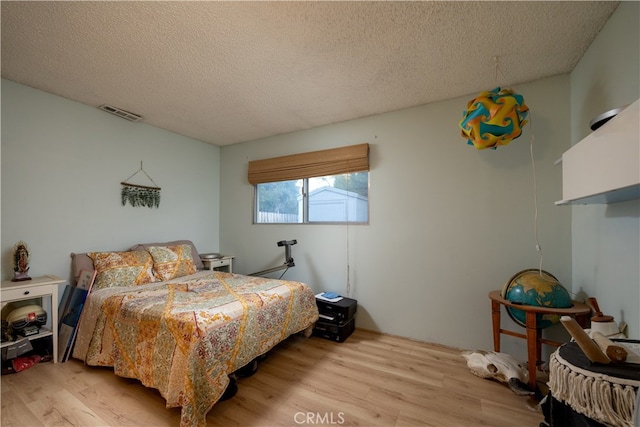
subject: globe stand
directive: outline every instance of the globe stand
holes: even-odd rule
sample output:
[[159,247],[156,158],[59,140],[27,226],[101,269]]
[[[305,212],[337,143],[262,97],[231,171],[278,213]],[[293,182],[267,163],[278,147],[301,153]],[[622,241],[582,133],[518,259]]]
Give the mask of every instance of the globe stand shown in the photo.
[[[536,373],[537,365],[542,362],[541,355],[541,350],[542,344],[551,345],[557,347],[564,344],[542,338],[541,330],[538,326],[537,319],[538,315],[551,315],[575,317],[577,322],[584,328],[586,325],[587,315],[591,313],[591,309],[586,305],[576,301],[572,301],[572,306],[568,308],[563,308],[543,307],[521,304],[512,302],[502,297],[500,289],[489,292],[489,297],[491,301],[491,305],[494,351],[500,352],[500,344],[501,334],[512,336],[527,340],[527,348],[529,379],[528,384],[532,390],[537,390],[536,379]],[[516,309],[523,310],[525,313],[526,334],[521,333],[501,328],[501,306],[510,307]]]

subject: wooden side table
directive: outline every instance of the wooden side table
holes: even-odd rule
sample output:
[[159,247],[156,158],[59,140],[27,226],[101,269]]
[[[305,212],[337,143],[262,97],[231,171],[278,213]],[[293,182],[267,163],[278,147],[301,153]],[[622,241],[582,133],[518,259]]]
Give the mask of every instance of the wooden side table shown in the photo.
[[[563,344],[558,342],[545,339],[542,338],[541,330],[537,326],[537,314],[550,314],[554,315],[575,317],[577,322],[585,328],[587,316],[591,311],[590,307],[582,303],[572,300],[573,306],[569,308],[554,308],[534,306],[514,303],[503,298],[500,290],[490,291],[493,332],[494,351],[500,352],[500,334],[508,335],[520,338],[526,339],[527,343],[527,348],[529,379],[529,385],[533,391],[536,389],[536,369],[539,362],[541,362],[541,347],[543,343],[558,347]],[[501,305],[524,311],[526,315],[526,334],[500,328],[501,309]]]
[[[54,275],[46,275],[48,276],[36,277],[30,280],[17,282],[5,281],[1,282],[0,304],[3,308],[7,303],[37,298],[43,298],[43,302],[46,308],[47,315],[47,324],[39,330],[38,334],[28,336],[28,340],[34,340],[50,336],[52,336],[52,348],[53,363],[57,363],[58,347],[58,286],[66,281]],[[1,344],[1,348],[9,345],[13,342],[9,341]]]

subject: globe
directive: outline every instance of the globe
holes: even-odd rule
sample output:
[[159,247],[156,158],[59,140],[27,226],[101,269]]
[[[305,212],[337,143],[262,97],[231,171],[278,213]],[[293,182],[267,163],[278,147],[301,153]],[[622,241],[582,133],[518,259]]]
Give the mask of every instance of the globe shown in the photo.
[[[553,275],[543,270],[537,269],[527,269],[517,273],[505,283],[502,292],[502,297],[513,303],[542,307],[557,308],[568,308],[572,306],[572,302],[568,292]],[[536,314],[536,325],[538,329],[543,329],[558,323],[560,319],[560,315],[550,314]],[[526,313],[522,310],[511,307],[506,307],[507,312],[514,322],[526,328]]]

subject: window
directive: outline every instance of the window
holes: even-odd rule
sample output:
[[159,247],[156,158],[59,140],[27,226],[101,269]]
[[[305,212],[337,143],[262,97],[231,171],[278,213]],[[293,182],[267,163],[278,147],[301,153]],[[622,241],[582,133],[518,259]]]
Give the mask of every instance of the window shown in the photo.
[[337,222],[368,223],[368,171],[352,173],[260,184],[256,184],[255,223],[332,223]]
[[254,223],[368,223],[368,196],[369,188],[368,143],[359,145],[249,162],[249,182],[255,185]]

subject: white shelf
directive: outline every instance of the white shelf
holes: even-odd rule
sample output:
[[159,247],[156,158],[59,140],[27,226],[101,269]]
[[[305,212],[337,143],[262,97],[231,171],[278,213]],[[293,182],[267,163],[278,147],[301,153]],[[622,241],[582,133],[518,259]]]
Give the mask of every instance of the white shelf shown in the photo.
[[29,339],[30,341],[33,340],[39,339],[53,335],[52,331],[49,328],[41,327],[38,334],[34,334],[26,337],[19,336],[20,338],[16,340],[8,341],[4,342],[0,344],[0,348],[4,348],[23,340],[25,338]]
[[613,190],[577,199],[556,201],[555,205],[559,206],[568,205],[605,204],[609,204],[631,200],[640,199],[640,184]]
[[564,153],[561,160],[563,177],[563,200],[556,202],[556,205],[585,204],[605,204],[626,201],[640,198],[640,100],[637,100],[612,119]]

